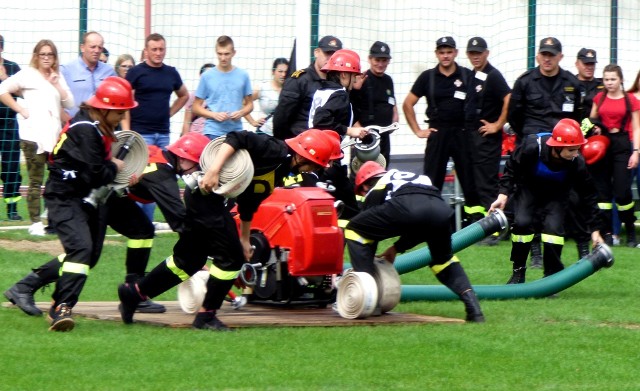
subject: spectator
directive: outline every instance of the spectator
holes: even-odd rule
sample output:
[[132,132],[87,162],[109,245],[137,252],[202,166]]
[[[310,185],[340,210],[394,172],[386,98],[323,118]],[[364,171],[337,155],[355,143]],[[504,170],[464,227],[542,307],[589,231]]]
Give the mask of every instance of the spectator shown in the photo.
[[342,42],[334,36],[323,36],[318,43],[318,47],[314,49],[314,62],[305,69],[297,70],[284,83],[273,117],[273,129],[275,137],[282,140],[294,137],[308,128],[309,113],[311,108],[314,93],[321,87],[326,76],[321,70],[336,51],[342,49]]
[[[6,205],[7,213],[7,219],[10,221],[21,221],[22,217],[17,213],[17,203],[21,200],[20,187],[22,180],[20,172],[20,146],[18,129],[15,117],[17,113],[1,102],[0,103],[0,178],[3,183],[3,191],[2,196]],[[0,34],[0,83],[20,71],[20,67],[14,62],[8,60],[2,56],[4,49],[4,37]]]
[[581,94],[582,98],[582,110],[580,114],[580,120],[589,117],[593,103],[593,99],[597,93],[603,91],[604,87],[601,78],[594,77],[597,60],[597,53],[594,49],[581,48],[578,53],[575,65],[578,72],[576,76],[582,86]]
[[[356,127],[374,125],[387,126],[399,120],[394,89],[393,79],[385,72],[391,60],[390,48],[385,42],[377,41],[370,48],[368,59],[370,67],[365,73],[362,83],[357,83],[350,93],[350,98],[353,108]],[[380,140],[380,152],[384,157],[388,167],[390,161],[390,133],[382,133]]]
[[257,128],[256,130],[273,136],[273,114],[278,104],[278,100],[289,68],[289,61],[284,58],[276,58],[273,63],[272,68],[272,78],[261,83],[259,88],[253,90],[252,101],[258,100],[260,103],[260,109],[267,116],[256,120],[249,113],[245,118],[251,125]]
[[215,47],[218,63],[216,67],[203,74],[199,82],[196,92],[192,110],[195,115],[206,118],[204,130],[204,134],[211,139],[223,136],[232,131],[242,130],[241,119],[253,110],[253,103],[251,98],[252,92],[250,80],[247,72],[233,65],[232,60],[236,53],[233,40],[225,34],[217,38]]
[[127,54],[121,54],[117,59],[114,68],[118,77],[126,78],[126,75],[131,68],[135,65],[135,60],[131,55]]
[[[126,80],[130,82],[139,105],[126,114],[122,125],[124,129],[130,129],[139,133],[145,140],[148,145],[155,145],[163,149],[170,144],[170,118],[182,109],[188,99],[188,91],[176,69],[163,63],[166,53],[166,42],[163,36],[155,32],[145,38],[145,61],[130,69],[126,75]],[[173,92],[177,97],[170,106],[170,99]]]
[[[185,115],[181,135],[185,135],[190,132],[203,133],[206,119],[203,117],[194,115],[192,109],[195,98],[195,91],[189,92],[189,99],[185,106]],[[212,63],[205,63],[200,69],[199,75],[201,75],[208,70],[216,66]]]
[[[29,67],[21,70],[0,84],[0,101],[18,114],[19,132],[21,141],[20,145],[26,161],[29,178],[29,184],[27,202],[31,223],[29,233],[36,236],[42,236],[46,233],[40,216],[41,210],[41,196],[45,164],[49,153],[54,150],[61,128],[61,113],[63,107],[67,109],[74,107],[74,98],[65,80],[64,76],[59,73],[59,64],[57,49],[54,43],[49,40],[41,40],[35,45]],[[11,94],[18,94],[24,99],[19,103],[14,100]]]
[[99,60],[101,62],[106,64],[108,61],[110,53],[109,52],[106,48],[103,47],[102,52],[100,55]]

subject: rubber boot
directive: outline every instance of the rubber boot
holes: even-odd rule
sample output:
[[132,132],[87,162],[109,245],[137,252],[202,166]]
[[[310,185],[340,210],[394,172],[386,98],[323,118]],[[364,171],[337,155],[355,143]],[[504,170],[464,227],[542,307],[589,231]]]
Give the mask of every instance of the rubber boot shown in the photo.
[[535,269],[542,268],[543,259],[541,247],[541,239],[539,234],[536,234],[533,239],[531,243],[530,256],[530,268]]
[[586,257],[589,253],[589,242],[587,241],[580,241],[576,243],[579,259],[582,259]]
[[7,204],[7,216],[9,221],[21,221],[24,219],[18,214],[17,209],[17,203],[13,202]]
[[41,316],[43,311],[36,307],[34,299],[34,294],[37,290],[45,285],[45,284],[38,274],[32,272],[25,277],[10,288],[4,292],[4,296],[28,315],[35,316]]
[[461,294],[460,298],[463,302],[465,306],[466,316],[466,321],[471,322],[478,323],[482,323],[486,321],[480,307],[479,302],[475,293],[472,289],[471,289]]

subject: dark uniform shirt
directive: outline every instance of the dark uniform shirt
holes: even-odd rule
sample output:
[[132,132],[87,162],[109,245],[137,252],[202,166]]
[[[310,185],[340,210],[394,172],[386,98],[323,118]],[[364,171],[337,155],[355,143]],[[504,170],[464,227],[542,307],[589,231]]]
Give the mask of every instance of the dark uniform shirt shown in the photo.
[[588,224],[592,227],[596,226],[594,222],[599,213],[597,205],[597,192],[592,178],[588,172],[584,159],[580,154],[573,160],[552,158],[552,147],[547,146],[546,142],[550,136],[527,135],[521,144],[506,162],[504,172],[500,180],[499,190],[500,194],[511,195],[517,187],[525,187],[533,193],[538,201],[551,200],[569,200],[569,191],[573,188],[580,194],[582,201],[589,209],[590,213],[586,214],[589,218]]
[[324,81],[316,71],[313,63],[308,68],[294,72],[290,78],[286,79],[279,97],[278,104],[273,115],[273,133],[275,137],[281,140],[294,137],[308,128],[309,113],[315,91],[322,88]]
[[451,126],[464,124],[465,103],[472,76],[471,72],[468,68],[461,67],[456,64],[456,69],[451,75],[446,76],[439,71],[438,66],[425,71],[418,77],[410,91],[418,97],[426,96],[427,104],[426,115],[429,119],[429,126],[436,128],[440,125]]
[[312,128],[326,130],[335,130],[342,138],[346,135],[348,127],[352,125],[353,119],[353,112],[348,93],[339,83],[332,81],[326,81],[323,87],[315,92],[312,106],[319,105],[316,107],[312,107],[312,111],[309,119],[308,128]]
[[478,129],[481,125],[480,118],[492,123],[497,121],[501,114],[504,103],[504,97],[508,95],[511,91],[506,81],[501,73],[488,62],[482,72],[473,71],[473,76],[467,108],[467,117],[470,121],[472,129]]
[[367,77],[359,90],[352,90],[350,93],[350,99],[353,107],[354,115],[354,122],[359,121],[362,126],[376,125],[381,126],[389,126],[393,121],[394,108],[396,104],[393,80],[389,75],[375,76],[371,70],[367,70],[366,75]]
[[[0,102],[0,129],[5,129],[4,123],[6,119],[15,120],[16,113],[7,106]],[[20,67],[14,62],[4,59],[3,60],[2,65],[4,66],[7,76],[9,77],[15,74],[20,71]],[[15,126],[15,122],[14,124],[12,120],[11,128]]]
[[580,120],[586,118],[590,117],[591,110],[593,105],[593,99],[597,93],[602,92],[604,88],[603,82],[601,78],[595,78],[589,81],[583,80],[578,80],[582,87],[581,93],[582,99],[582,110],[580,116]]
[[567,71],[560,69],[550,89],[546,87],[551,78],[543,76],[538,67],[526,72],[516,80],[510,99],[508,121],[515,131],[521,137],[530,134],[535,134],[543,132],[550,132],[561,118],[570,118],[580,122],[581,108],[580,83],[574,75]]

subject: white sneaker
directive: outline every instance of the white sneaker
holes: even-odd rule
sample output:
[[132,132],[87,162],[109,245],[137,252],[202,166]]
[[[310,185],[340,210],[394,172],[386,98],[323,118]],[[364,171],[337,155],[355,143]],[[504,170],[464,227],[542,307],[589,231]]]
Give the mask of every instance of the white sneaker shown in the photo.
[[245,306],[247,303],[247,298],[243,296],[238,296],[232,301],[231,305],[234,310],[238,310]]
[[169,224],[164,222],[155,222],[153,224],[156,232],[157,231],[171,231],[171,228]]
[[34,236],[45,236],[45,228],[42,222],[36,222],[38,223],[33,223],[28,229],[28,233]]

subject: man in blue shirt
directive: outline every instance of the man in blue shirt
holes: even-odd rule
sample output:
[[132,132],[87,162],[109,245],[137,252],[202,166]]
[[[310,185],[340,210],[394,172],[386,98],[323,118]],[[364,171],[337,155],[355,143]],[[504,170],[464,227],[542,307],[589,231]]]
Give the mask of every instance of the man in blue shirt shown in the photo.
[[[246,71],[232,65],[232,59],[236,52],[232,38],[222,35],[216,41],[216,52],[218,60],[217,66],[202,75],[196,92],[192,110],[193,114],[206,118],[204,134],[211,139],[223,136],[232,131],[242,130],[241,119],[253,110],[252,89],[249,77]],[[206,101],[206,108],[203,106]]]
[[[155,145],[163,149],[170,143],[170,118],[180,110],[186,103],[189,97],[188,91],[176,69],[163,63],[166,53],[166,41],[162,35],[153,32],[145,40],[145,61],[131,68],[127,73],[126,78],[131,84],[135,94],[135,98],[139,105],[126,114],[122,124],[123,128],[133,130],[142,135],[148,145]],[[171,93],[175,93],[177,97],[170,106]]]
[[77,113],[79,105],[94,94],[98,85],[106,78],[110,76],[117,76],[113,68],[107,64],[100,61],[100,56],[103,51],[104,39],[99,33],[92,31],[84,34],[80,48],[82,55],[66,64],[60,66],[61,71],[73,95],[76,106],[66,111],[69,116],[63,116],[62,120],[65,122]]

